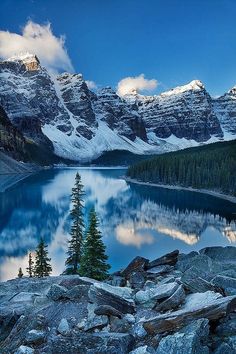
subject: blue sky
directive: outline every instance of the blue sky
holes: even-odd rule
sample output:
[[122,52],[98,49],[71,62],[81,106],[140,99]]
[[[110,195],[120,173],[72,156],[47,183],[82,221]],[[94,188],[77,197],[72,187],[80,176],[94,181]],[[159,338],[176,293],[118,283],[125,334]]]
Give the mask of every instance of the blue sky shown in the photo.
[[142,73],[149,79],[156,79],[159,83],[156,93],[186,83],[194,79],[199,79],[203,81],[208,91],[213,95],[220,95],[236,84],[236,0],[230,0],[138,0],[50,0],[0,0],[0,25],[2,31],[20,33],[28,20],[41,24],[51,23],[52,31],[55,36],[66,35],[65,45],[76,72],[81,72],[87,80],[93,80],[100,86],[111,86],[115,87],[120,80],[128,76],[136,76]]

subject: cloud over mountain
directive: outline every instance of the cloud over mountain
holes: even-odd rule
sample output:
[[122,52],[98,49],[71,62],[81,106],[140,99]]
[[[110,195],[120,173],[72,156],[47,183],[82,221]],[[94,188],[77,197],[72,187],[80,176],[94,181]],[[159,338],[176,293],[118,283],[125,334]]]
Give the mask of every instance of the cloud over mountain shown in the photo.
[[61,70],[70,71],[74,71],[73,67],[65,46],[65,37],[61,35],[58,37],[53,34],[50,23],[43,25],[41,25],[30,20],[26,24],[22,30],[22,34],[12,33],[8,31],[0,31],[0,56],[4,59],[26,52],[29,52],[38,56],[42,64],[51,70],[56,71]]
[[146,79],[144,74],[140,74],[139,76],[133,77],[127,77],[118,82],[117,89],[117,93],[121,96],[123,96],[130,93],[134,91],[134,90],[138,92],[145,90],[153,90],[157,87],[158,83],[157,80],[153,79]]

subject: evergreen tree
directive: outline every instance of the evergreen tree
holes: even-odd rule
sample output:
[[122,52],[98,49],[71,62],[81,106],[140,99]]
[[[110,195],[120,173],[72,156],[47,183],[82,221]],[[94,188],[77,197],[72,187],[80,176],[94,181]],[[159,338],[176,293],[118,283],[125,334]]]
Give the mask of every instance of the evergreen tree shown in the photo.
[[67,268],[64,273],[67,274],[78,274],[78,270],[81,259],[82,252],[83,236],[84,227],[83,214],[83,195],[84,197],[83,187],[79,173],[76,174],[74,189],[73,187],[72,190],[71,200],[73,205],[72,209],[70,213],[72,220],[71,233],[71,238],[68,244],[68,257],[65,263]]
[[34,275],[38,277],[40,277],[49,276],[52,271],[52,268],[50,264],[51,259],[48,257],[48,253],[47,246],[42,238],[41,238],[40,242],[35,252],[36,252],[35,260]]
[[23,276],[23,272],[21,267],[20,266],[18,273],[18,278],[22,278]]
[[107,263],[108,258],[105,252],[105,246],[103,242],[101,233],[98,229],[98,224],[99,226],[98,219],[96,213],[94,209],[92,209],[89,216],[89,226],[86,235],[86,239],[84,245],[83,253],[81,261],[80,271],[80,275],[89,277],[98,280],[103,280],[107,278],[110,267]]
[[32,258],[32,254],[30,252],[29,254],[28,263],[28,267],[26,268],[27,272],[29,275],[29,277],[33,277],[34,269],[34,263]]

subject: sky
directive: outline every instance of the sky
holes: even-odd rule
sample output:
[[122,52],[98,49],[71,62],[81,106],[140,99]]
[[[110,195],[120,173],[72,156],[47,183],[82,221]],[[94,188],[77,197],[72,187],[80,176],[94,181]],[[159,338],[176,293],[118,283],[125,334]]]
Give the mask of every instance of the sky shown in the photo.
[[36,52],[45,66],[55,71],[67,71],[81,73],[92,88],[108,86],[118,88],[122,94],[134,87],[143,93],[156,93],[164,91],[176,86],[185,84],[195,79],[200,79],[213,97],[223,94],[236,84],[236,0],[76,0],[0,0],[0,57],[5,58],[19,51],[30,50]]

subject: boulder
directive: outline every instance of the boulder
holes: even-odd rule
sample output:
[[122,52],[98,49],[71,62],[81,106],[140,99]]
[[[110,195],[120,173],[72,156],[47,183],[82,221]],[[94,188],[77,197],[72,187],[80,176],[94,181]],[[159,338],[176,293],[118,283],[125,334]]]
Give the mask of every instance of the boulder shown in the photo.
[[45,331],[39,330],[35,330],[33,329],[28,332],[25,339],[27,344],[38,344],[36,345],[43,343],[45,340],[46,335]]
[[[200,292],[213,291],[222,293],[222,290],[218,288],[211,283],[201,277],[202,275],[202,271],[198,270],[199,269],[195,267],[191,267],[185,271],[181,278],[181,281],[186,289],[194,293],[195,292]],[[205,277],[209,277],[207,276],[205,275]]]
[[160,301],[169,297],[176,291],[179,286],[179,284],[175,282],[171,283],[161,285],[157,285],[153,288],[150,288],[146,290],[141,290],[136,293],[135,298],[136,303],[145,307],[149,307],[154,308],[157,304],[159,299],[159,301]]
[[[135,312],[135,305],[133,300],[129,299],[127,299],[116,294],[113,294],[110,290],[110,288],[108,292],[105,288],[95,286],[91,286],[90,290],[89,291],[89,297],[90,301],[98,305],[109,305],[116,309],[118,311],[124,314],[127,313],[131,313],[131,314]],[[120,288],[123,289],[125,288]]]
[[147,264],[147,269],[149,269],[162,265],[168,265],[172,266],[176,264],[177,260],[178,260],[179,250],[176,250],[163,256],[152,261]]
[[167,299],[159,303],[158,301],[154,308],[154,309],[159,312],[167,311],[169,310],[173,310],[180,306],[184,301],[185,299],[185,292],[182,285],[180,285],[172,295]]
[[68,290],[65,296],[69,299],[75,301],[75,300],[88,299],[88,292],[90,288],[90,285],[77,285]]
[[232,246],[222,247],[216,246],[218,247],[207,247],[200,250],[199,253],[207,256],[213,260],[221,262],[230,263],[235,263],[236,257],[236,248]]
[[132,327],[131,323],[127,321],[128,320],[124,317],[121,319],[112,316],[111,318],[110,316],[110,328],[111,332],[122,333],[129,333],[131,331]]
[[143,325],[145,329],[149,334],[153,334],[162,333],[175,330],[184,326],[188,324],[195,319],[206,318],[209,320],[217,320],[225,316],[236,309],[236,296],[223,297],[219,294],[210,291],[203,293],[197,293],[189,295],[186,299],[185,304],[180,310],[165,314],[157,316],[147,320],[142,321]]
[[63,318],[62,318],[57,329],[58,332],[63,335],[68,335],[70,333],[70,329],[67,319]]
[[182,329],[178,332],[168,336],[164,337],[160,342],[156,351],[156,354],[208,354],[209,350],[206,344],[209,331],[208,320],[206,319],[199,319],[190,324]]
[[136,258],[132,260],[129,264],[120,274],[127,279],[129,279],[130,275],[134,272],[141,271],[145,270],[148,264],[149,260],[145,258],[137,256]]
[[217,349],[212,353],[217,354],[235,354],[235,350],[231,347],[230,346],[229,344],[225,343],[221,343]]
[[148,351],[148,346],[146,345],[139,347],[131,351],[129,354],[150,354],[150,351]]
[[156,266],[152,268],[148,269],[147,273],[149,274],[153,274],[156,275],[156,276],[165,274],[171,272],[174,268],[173,266],[167,265],[159,265],[161,266]]
[[125,278],[119,275],[113,274],[115,275],[111,275],[107,281],[107,283],[113,286],[124,287],[126,286],[126,282],[127,282]]
[[42,295],[38,293],[24,292],[20,292],[11,298],[10,302],[15,303],[23,302],[29,304],[29,303],[33,303],[36,297]]
[[212,280],[212,284],[224,290],[225,295],[236,295],[236,278],[234,278],[222,275],[216,275]]
[[34,354],[35,351],[33,351],[35,350],[27,346],[21,345],[18,349],[14,354]]
[[111,306],[109,305],[101,305],[97,307],[96,307],[94,311],[95,314],[97,315],[101,315],[112,316],[120,318],[122,317],[122,313]]
[[192,267],[193,267],[198,270],[198,276],[200,276],[204,279],[207,280],[211,280],[216,272],[222,271],[222,267],[206,255],[204,254],[198,254],[190,258],[189,257],[181,259],[176,265],[176,268],[182,272],[186,272],[188,270]]
[[97,333],[82,333],[81,335],[75,334],[69,337],[56,336],[52,342],[48,344],[48,346],[44,348],[44,353],[57,354],[83,354],[87,353],[92,354],[104,353],[109,354],[125,354],[129,353],[132,349],[134,344],[134,339],[132,335],[122,333],[102,332]]
[[59,285],[64,287],[68,289],[70,289],[78,285],[91,285],[91,278],[90,280],[79,276],[80,275],[63,275],[65,276],[61,277],[62,279],[59,283]]
[[225,337],[232,336],[236,336],[236,314],[230,314],[228,317],[221,321],[221,323],[216,327],[215,332],[219,337]]
[[104,315],[96,315],[95,312],[96,305],[94,304],[88,304],[87,308],[88,310],[88,316],[86,321],[85,322],[84,331],[89,331],[97,329],[101,329],[106,326],[108,325],[108,317]]
[[0,307],[0,342],[6,338],[9,334],[17,321],[19,319],[20,315],[17,315],[15,311],[11,308],[8,306],[4,306]]
[[57,284],[52,284],[50,288],[47,294],[47,295],[51,300],[56,301],[61,300],[66,298],[67,289],[64,287]]
[[136,272],[131,273],[129,279],[129,281],[131,288],[136,289],[141,289],[144,285],[147,277],[145,272],[138,271],[134,271]]

